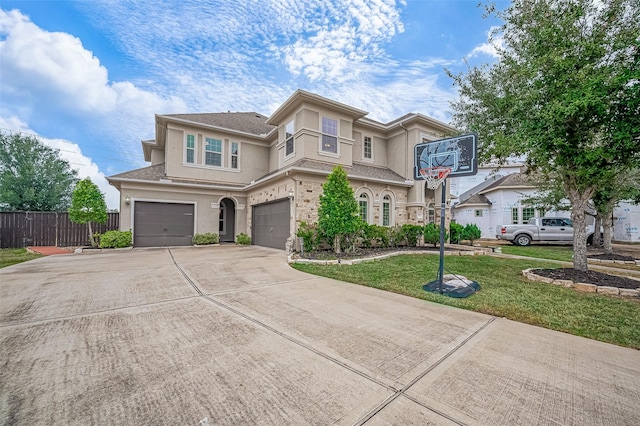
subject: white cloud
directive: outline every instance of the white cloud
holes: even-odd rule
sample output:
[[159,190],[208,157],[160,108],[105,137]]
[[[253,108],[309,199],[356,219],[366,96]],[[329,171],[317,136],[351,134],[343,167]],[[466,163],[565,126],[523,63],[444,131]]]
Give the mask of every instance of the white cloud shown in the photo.
[[112,157],[124,157],[131,164],[141,165],[140,145],[131,141],[152,137],[154,113],[161,111],[180,111],[186,109],[186,105],[179,97],[171,96],[163,97],[155,93],[140,89],[130,82],[111,82],[108,78],[108,71],[92,53],[84,48],[80,40],[66,33],[43,31],[17,10],[9,11],[0,10],[0,60],[0,72],[2,79],[0,93],[6,102],[11,104],[13,114],[18,114],[20,118],[31,123],[30,116],[62,116],[75,126],[88,128],[89,134],[98,134],[111,140]]
[[17,117],[13,116],[9,117],[0,117],[0,129],[18,132],[30,135],[35,136],[45,144],[55,149],[59,150],[60,157],[69,162],[71,168],[77,171],[79,179],[89,177],[99,188],[105,196],[105,200],[109,209],[119,209],[119,192],[107,182],[105,176],[91,159],[83,154],[81,148],[73,142],[61,139],[53,139],[42,137],[29,128],[27,124]]
[[499,34],[500,27],[492,26],[487,33],[488,41],[477,46],[469,53],[469,57],[474,57],[482,55],[490,56],[494,58],[498,58],[499,56],[498,50],[504,48],[504,41],[500,33]]

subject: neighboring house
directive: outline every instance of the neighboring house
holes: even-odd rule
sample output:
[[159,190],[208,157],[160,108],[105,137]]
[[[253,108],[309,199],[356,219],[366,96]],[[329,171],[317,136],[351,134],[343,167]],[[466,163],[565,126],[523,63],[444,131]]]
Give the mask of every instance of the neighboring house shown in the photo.
[[635,205],[628,201],[623,201],[615,208],[613,215],[613,221],[614,227],[612,240],[624,242],[632,242],[636,243],[640,242],[640,205]]
[[457,203],[453,204],[451,219],[460,225],[475,224],[481,229],[481,238],[494,238],[499,225],[512,224],[525,224],[532,217],[570,217],[570,212],[545,212],[523,204],[523,200],[534,195],[537,191],[536,186],[522,173],[511,173],[504,176],[495,175],[482,182],[475,187],[460,195]]
[[155,139],[142,142],[144,157],[152,165],[108,177],[109,182],[120,191],[121,230],[133,229],[135,246],[190,245],[193,233],[218,232],[222,241],[233,241],[241,231],[251,236],[254,244],[283,249],[288,238],[295,236],[299,222],[317,222],[319,200],[326,177],[337,164],[345,168],[361,209],[361,215],[368,223],[390,226],[408,223],[423,224],[437,219],[441,191],[425,191],[424,181],[413,181],[414,149],[415,144],[440,139],[456,132],[451,126],[420,114],[411,113],[385,124],[366,118],[367,112],[299,89],[269,117],[256,113],[220,113],[156,115]]

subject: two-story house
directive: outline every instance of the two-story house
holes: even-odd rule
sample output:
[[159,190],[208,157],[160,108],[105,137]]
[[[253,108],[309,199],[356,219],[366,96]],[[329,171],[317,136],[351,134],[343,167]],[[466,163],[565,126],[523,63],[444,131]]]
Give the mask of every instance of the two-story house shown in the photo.
[[440,192],[426,189],[423,181],[413,181],[415,144],[439,139],[456,131],[451,126],[421,114],[411,113],[385,124],[368,118],[367,112],[299,89],[269,117],[254,112],[155,115],[155,139],[142,142],[144,157],[152,165],[108,177],[109,182],[120,191],[121,230],[133,229],[134,246],[190,245],[193,234],[209,232],[219,233],[221,241],[234,241],[236,235],[242,232],[251,236],[253,244],[284,249],[287,238],[295,236],[299,222],[315,222],[323,183],[334,167],[339,164],[346,170],[360,207],[361,216],[369,223],[390,226],[407,223],[423,224],[436,219],[439,209]]

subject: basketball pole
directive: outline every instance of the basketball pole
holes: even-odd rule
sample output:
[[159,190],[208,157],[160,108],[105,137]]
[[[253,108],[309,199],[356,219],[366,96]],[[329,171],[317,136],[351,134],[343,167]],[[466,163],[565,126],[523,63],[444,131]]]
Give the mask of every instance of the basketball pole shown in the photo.
[[439,293],[443,295],[443,286],[444,264],[445,233],[445,225],[446,203],[446,177],[442,182],[441,210],[440,227],[440,247],[439,270],[438,276],[439,282]]

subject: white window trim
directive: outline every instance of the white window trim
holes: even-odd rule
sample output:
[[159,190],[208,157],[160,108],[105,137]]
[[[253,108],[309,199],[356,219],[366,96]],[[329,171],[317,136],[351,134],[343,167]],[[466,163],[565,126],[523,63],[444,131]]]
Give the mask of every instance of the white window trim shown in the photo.
[[[225,147],[224,138],[221,138],[206,136],[203,137],[202,152],[202,166],[208,168],[225,169],[224,161],[225,157]],[[220,155],[221,162],[220,166],[206,164],[206,153],[208,152],[206,148],[207,146],[207,139],[220,140],[220,146],[221,150]],[[226,167],[226,169],[230,169],[230,167]],[[215,151],[210,151],[215,153]],[[230,170],[235,170],[234,168]]]
[[[286,123],[284,127],[284,159],[287,160],[293,157],[295,157],[296,153],[295,140],[296,131],[295,130],[295,119],[292,119]],[[288,154],[287,153],[287,126],[290,124],[294,125],[293,126],[292,135],[292,152]]]
[[[362,161],[365,162],[369,162],[373,163],[374,161],[373,137],[369,136],[363,136],[362,143]],[[371,147],[371,158],[367,158],[365,155],[365,141],[366,137],[370,139]]]
[[[240,166],[241,148],[241,143],[236,141],[230,140],[229,143],[228,164],[228,169],[231,170],[238,170],[238,172],[241,168]],[[233,146],[234,142],[238,146],[238,150],[236,155],[237,159],[237,163],[238,167],[233,169],[232,164],[233,150]]]
[[[183,164],[186,165],[192,166],[197,164],[197,151],[198,139],[197,134],[193,134],[187,133],[185,131],[184,135],[183,156]],[[193,136],[194,138],[194,148],[193,146],[194,161],[192,162],[187,162],[188,136]]]
[[395,213],[396,205],[396,200],[394,194],[390,191],[386,190],[380,194],[380,220],[379,222],[381,226],[386,226],[388,225],[383,225],[384,221],[384,216],[383,218],[384,210],[384,197],[387,196],[389,197],[389,227],[395,226],[396,222],[396,217]]
[[[320,115],[319,120],[319,129],[320,137],[319,135],[318,154],[320,155],[337,158],[340,158],[341,154],[340,144],[340,122],[339,118],[335,118],[327,116]],[[324,133],[322,127],[322,119],[324,118],[336,121],[336,153],[331,152],[323,150],[322,141]],[[328,136],[333,136],[335,135],[325,134]]]

